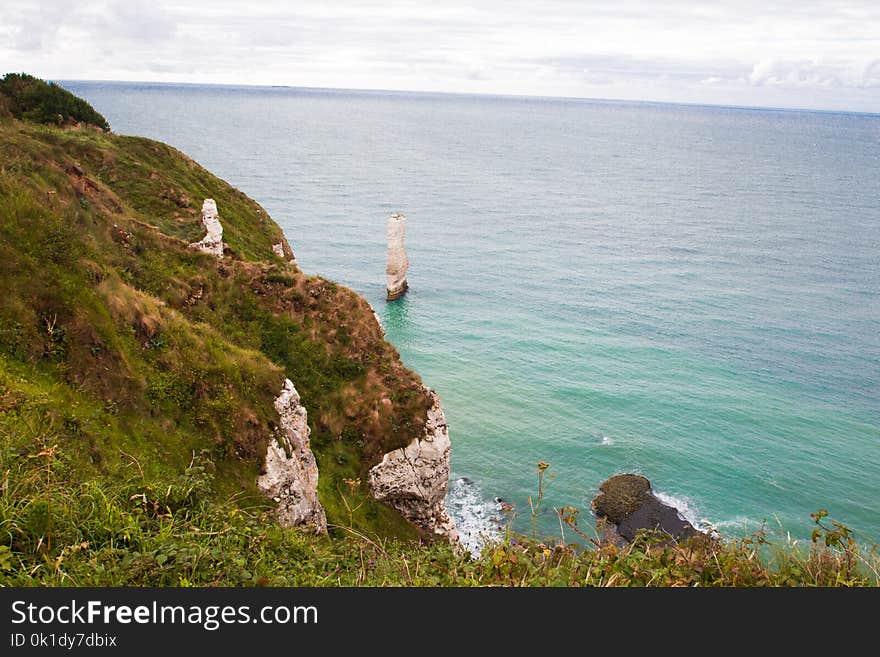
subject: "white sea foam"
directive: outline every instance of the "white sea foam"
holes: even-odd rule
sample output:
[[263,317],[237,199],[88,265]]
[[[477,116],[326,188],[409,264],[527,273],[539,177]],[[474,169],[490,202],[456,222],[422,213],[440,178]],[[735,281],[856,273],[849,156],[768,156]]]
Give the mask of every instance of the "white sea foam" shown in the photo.
[[614,444],[614,443],[613,439],[606,435],[602,434],[601,436],[601,440],[600,444],[604,446],[609,446]]
[[691,523],[695,528],[699,528],[709,521],[701,516],[695,504],[690,498],[682,496],[677,496],[653,490],[653,494],[662,502],[667,505],[675,508],[681,518]]
[[756,529],[760,527],[761,523],[749,518],[745,516],[738,516],[734,518],[720,521],[712,525],[717,529],[722,529],[731,531],[724,534],[732,538],[745,534],[747,530]]
[[688,497],[669,494],[653,490],[654,495],[662,502],[677,509],[680,517],[689,522],[696,528],[702,531],[716,530],[723,536],[727,538],[735,538],[744,536],[750,531],[759,528],[761,523],[745,516],[738,516],[734,518],[714,521],[703,516],[694,501]]
[[478,556],[486,543],[501,537],[501,527],[504,522],[500,499],[492,500],[486,498],[478,484],[466,477],[457,477],[450,482],[447,498],[447,510],[455,521],[458,529],[462,545],[474,556]]

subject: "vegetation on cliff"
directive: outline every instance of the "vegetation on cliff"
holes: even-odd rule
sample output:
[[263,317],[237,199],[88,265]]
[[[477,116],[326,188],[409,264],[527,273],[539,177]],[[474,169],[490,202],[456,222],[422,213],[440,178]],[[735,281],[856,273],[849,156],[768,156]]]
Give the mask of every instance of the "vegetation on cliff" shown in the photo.
[[44,81],[26,74],[8,73],[0,81],[0,113],[5,110],[18,119],[50,124],[84,123],[105,130],[109,130],[109,125],[106,119],[87,102],[53,83]]
[[[147,485],[136,463],[128,469],[123,480],[112,482],[103,479],[78,484],[56,478],[57,452],[46,451],[20,463],[20,469],[7,477],[0,505],[4,536],[0,549],[0,584],[15,586],[55,585],[136,586],[690,586],[880,586],[877,554],[862,552],[849,531],[817,512],[815,541],[803,548],[763,530],[735,542],[704,536],[670,544],[668,537],[644,533],[624,548],[601,540],[587,549],[553,540],[542,541],[508,532],[475,558],[447,543],[382,538],[346,528],[327,538],[279,528],[259,506],[246,506],[234,495],[218,500],[211,491],[217,475],[198,458],[177,477]],[[8,535],[36,531],[42,532],[42,546],[9,548]],[[563,513],[568,538],[577,525],[573,509]],[[23,512],[16,500],[31,500]]]
[[[0,563],[0,585],[518,585],[877,584],[877,574],[846,539],[807,553],[786,550],[772,563],[750,542],[705,541],[688,546],[652,544],[648,537],[622,550],[609,545],[586,551],[511,535],[475,560],[450,545],[418,543],[418,533],[393,510],[374,501],[366,488],[366,470],[384,454],[421,435],[430,398],[383,336],[366,301],[341,285],[305,274],[271,249],[285,237],[263,208],[173,148],[155,141],[106,133],[107,122],[84,101],[28,76],[6,76],[0,87]],[[266,446],[279,418],[272,404],[286,376],[294,382],[306,407],[320,473],[319,494],[332,528],[327,538],[280,528],[256,484]],[[198,210],[206,196],[217,200],[227,248],[221,261],[187,247],[203,235]]]
[[[169,146],[141,138],[120,136],[83,127],[42,125],[8,116],[0,121],[0,367],[0,474],[5,474],[4,500],[16,489],[15,503],[0,518],[1,539],[16,553],[50,555],[70,543],[58,527],[63,514],[51,510],[52,500],[32,491],[28,473],[42,452],[52,452],[50,490],[67,492],[126,480],[134,467],[141,479],[141,501],[159,515],[178,513],[189,498],[170,500],[176,482],[194,462],[212,474],[209,499],[221,500],[233,495],[241,507],[267,505],[254,484],[278,415],[272,404],[286,376],[294,381],[307,408],[321,474],[319,493],[332,522],[349,519],[342,492],[350,493],[345,480],[366,480],[365,471],[386,452],[406,444],[422,432],[430,401],[417,376],[403,366],[395,350],[385,340],[368,304],[352,291],[322,278],[307,276],[273,252],[272,245],[285,241],[281,230],[257,204]],[[205,197],[217,200],[228,250],[221,261],[187,247],[203,233],[198,211]],[[388,535],[413,536],[417,533],[394,511],[369,499],[354,514],[354,527]],[[76,527],[82,520],[73,515],[63,520]]]

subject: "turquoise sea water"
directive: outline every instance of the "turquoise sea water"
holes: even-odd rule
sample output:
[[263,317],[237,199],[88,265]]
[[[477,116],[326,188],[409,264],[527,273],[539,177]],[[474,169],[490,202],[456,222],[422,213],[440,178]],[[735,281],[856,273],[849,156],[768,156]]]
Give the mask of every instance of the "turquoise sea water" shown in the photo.
[[[642,472],[694,520],[708,520],[728,535],[742,535],[765,520],[802,538],[809,533],[809,514],[822,506],[875,542],[880,536],[880,116],[608,102],[316,90],[70,82],[63,85],[92,102],[120,133],[145,135],[173,144],[263,204],[285,231],[303,269],[350,285],[373,304],[405,361],[440,393],[452,429],[454,473],[450,503],[460,523],[473,528],[490,521],[496,495],[516,504],[524,527],[538,459],[550,462],[555,473],[540,520],[543,533],[558,530],[550,506],[573,505],[586,509],[602,480],[621,470]],[[401,302],[384,303],[384,228],[388,214],[399,211],[408,215],[409,293]]]

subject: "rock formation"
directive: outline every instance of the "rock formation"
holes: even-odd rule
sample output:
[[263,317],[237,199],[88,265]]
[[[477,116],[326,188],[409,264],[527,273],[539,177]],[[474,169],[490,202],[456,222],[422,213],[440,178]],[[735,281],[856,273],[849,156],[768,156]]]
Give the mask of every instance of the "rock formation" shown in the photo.
[[406,277],[408,269],[408,261],[405,248],[405,238],[406,218],[404,214],[395,213],[390,216],[387,226],[387,253],[386,276],[387,301],[392,301],[403,296],[408,288]]
[[677,509],[662,502],[653,494],[648,478],[634,474],[620,474],[610,478],[599,486],[600,494],[592,501],[592,507],[597,516],[605,522],[604,533],[613,541],[619,542],[618,538],[630,543],[640,529],[663,532],[676,540],[684,540],[700,533],[686,520],[682,518]]
[[[280,242],[272,245],[271,247],[274,254],[282,258],[287,260],[288,264],[296,265],[296,260],[295,255],[289,245],[285,248],[285,242]],[[287,257],[287,253],[289,253],[289,258]]]
[[385,328],[382,323],[381,319],[375,309],[370,304],[370,308],[374,318],[383,336],[385,336]]
[[260,490],[278,504],[277,513],[280,524],[285,527],[305,526],[317,533],[327,533],[326,514],[317,496],[318,470],[316,460],[310,448],[310,432],[307,422],[307,413],[292,382],[286,378],[280,395],[275,399],[274,405],[280,416],[280,426],[267,448],[263,472],[257,482]]
[[406,447],[397,449],[385,454],[381,462],[369,470],[369,484],[373,497],[392,506],[411,522],[429,534],[446,538],[453,542],[458,542],[458,533],[454,522],[448,514],[446,508],[446,497],[449,479],[451,446],[446,419],[437,394],[426,388],[434,403],[428,411],[424,435],[415,439]]
[[202,222],[207,232],[205,236],[199,242],[191,243],[189,246],[222,259],[223,253],[223,247],[222,236],[223,230],[219,218],[216,202],[209,198],[204,200],[201,212],[201,216]]

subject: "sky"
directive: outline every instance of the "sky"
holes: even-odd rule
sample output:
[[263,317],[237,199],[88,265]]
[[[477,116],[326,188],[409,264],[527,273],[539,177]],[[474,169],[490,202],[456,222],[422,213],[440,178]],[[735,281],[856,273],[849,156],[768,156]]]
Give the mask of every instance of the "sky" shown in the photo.
[[0,5],[0,72],[23,71],[48,79],[111,80],[243,84],[577,97],[880,112],[880,0],[846,2],[805,0],[686,2],[675,0],[482,0],[336,1],[230,0],[4,0]]

